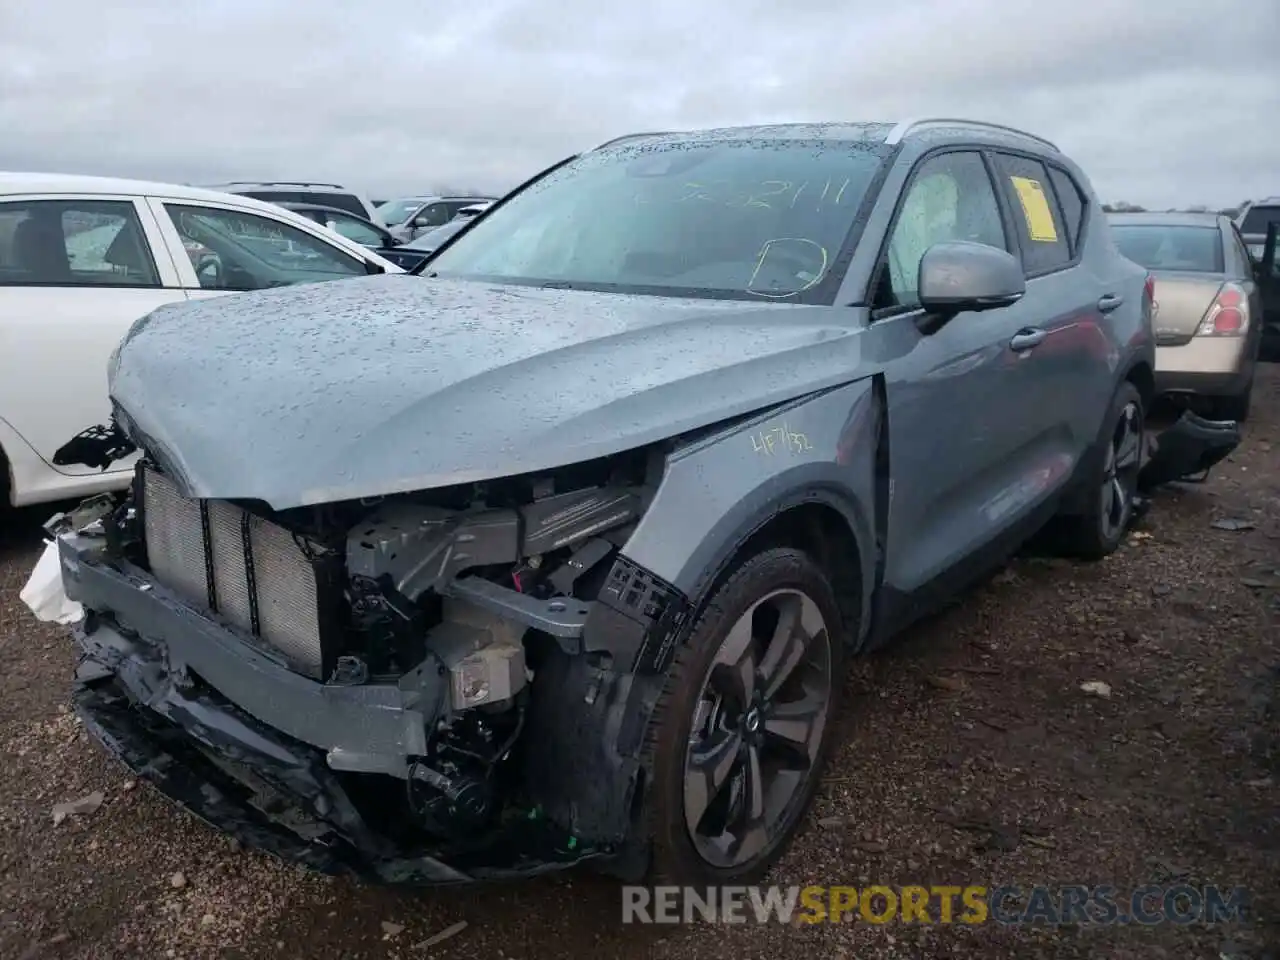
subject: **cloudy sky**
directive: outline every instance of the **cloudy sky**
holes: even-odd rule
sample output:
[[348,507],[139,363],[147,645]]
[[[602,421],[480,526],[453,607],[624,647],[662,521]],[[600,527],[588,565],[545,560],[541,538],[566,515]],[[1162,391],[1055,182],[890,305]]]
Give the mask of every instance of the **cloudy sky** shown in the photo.
[[653,0],[625,5],[566,0],[104,0],[0,3],[0,168],[89,172],[188,182],[265,178],[337,180],[381,196],[451,185],[502,189],[568,154],[624,132],[780,120],[891,120],[910,115],[960,115],[1020,125],[1052,138],[1084,166],[1102,197],[1159,207],[1190,204],[1231,205],[1248,196],[1280,193],[1280,4],[1274,0],[1081,0],[1050,4],[1021,0]]

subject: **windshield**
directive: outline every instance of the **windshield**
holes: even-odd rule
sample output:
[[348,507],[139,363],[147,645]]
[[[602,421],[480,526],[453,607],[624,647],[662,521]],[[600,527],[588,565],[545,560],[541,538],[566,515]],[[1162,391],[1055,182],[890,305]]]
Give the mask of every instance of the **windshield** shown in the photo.
[[502,282],[639,293],[747,299],[768,298],[800,303],[831,303],[840,278],[836,263],[851,234],[856,214],[886,151],[878,142],[706,139],[660,143],[632,143],[592,152],[556,170],[487,214],[429,265],[432,274]]
[[1255,205],[1247,211],[1239,227],[1241,233],[1251,235],[1266,235],[1268,223],[1280,221],[1280,206],[1270,205]]
[[397,226],[405,222],[410,215],[423,205],[423,201],[415,199],[403,199],[390,201],[378,207],[376,211],[383,223],[388,226]]
[[1166,270],[1190,272],[1222,273],[1224,269],[1221,231],[1216,227],[1208,226],[1204,227],[1160,224],[1112,224],[1112,230],[1117,247],[1124,256],[1149,270]]

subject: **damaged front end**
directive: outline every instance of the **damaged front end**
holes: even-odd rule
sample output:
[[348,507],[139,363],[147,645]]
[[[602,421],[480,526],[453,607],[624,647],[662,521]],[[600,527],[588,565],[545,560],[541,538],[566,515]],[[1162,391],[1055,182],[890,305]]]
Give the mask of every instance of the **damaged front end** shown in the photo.
[[396,883],[444,883],[527,875],[595,858],[626,876],[643,869],[631,828],[642,788],[639,750],[659,675],[688,610],[685,598],[619,553],[649,503],[661,471],[661,454],[640,451],[541,475],[382,498],[276,511],[259,502],[187,499],[176,480],[144,456],[127,495],[96,500],[53,524],[65,593],[86,611],[73,633],[82,652],[74,700],[87,728],[141,776],[199,816],[245,842],[317,869]]

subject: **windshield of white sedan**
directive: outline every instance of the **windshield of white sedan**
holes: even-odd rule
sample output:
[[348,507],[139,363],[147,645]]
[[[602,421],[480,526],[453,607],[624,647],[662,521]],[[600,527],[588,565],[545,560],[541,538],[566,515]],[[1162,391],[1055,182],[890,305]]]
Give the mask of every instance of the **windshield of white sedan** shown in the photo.
[[1190,272],[1221,273],[1224,267],[1221,231],[1215,226],[1206,227],[1158,224],[1112,224],[1112,232],[1116,245],[1125,257],[1150,270],[1168,270]]
[[627,292],[809,303],[831,303],[840,280],[837,264],[869,186],[881,163],[882,148],[868,142],[707,140],[619,146],[586,154],[505,201],[425,267],[430,274],[523,284]]

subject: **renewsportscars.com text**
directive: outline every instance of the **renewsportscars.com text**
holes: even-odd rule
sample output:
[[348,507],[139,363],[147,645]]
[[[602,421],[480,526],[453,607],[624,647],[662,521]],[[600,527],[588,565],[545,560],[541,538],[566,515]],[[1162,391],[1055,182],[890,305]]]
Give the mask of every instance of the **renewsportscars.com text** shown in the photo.
[[1045,924],[1136,925],[1218,923],[1241,920],[1248,903],[1244,888],[1197,887],[1182,884],[1165,886],[1149,885],[1125,891],[1106,885],[1068,885],[1027,887],[974,885],[936,886],[732,886],[704,888],[623,886],[622,891],[622,922],[672,924],[700,922],[739,923],[840,923],[844,922],[942,924]]

